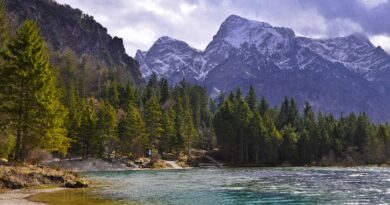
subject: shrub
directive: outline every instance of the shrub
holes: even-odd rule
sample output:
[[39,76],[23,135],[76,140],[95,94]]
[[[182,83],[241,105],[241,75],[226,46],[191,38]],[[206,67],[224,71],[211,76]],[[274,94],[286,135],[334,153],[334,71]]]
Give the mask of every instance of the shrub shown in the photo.
[[30,151],[27,156],[26,161],[29,163],[33,164],[37,164],[45,160],[49,160],[53,158],[51,154],[44,150],[40,149],[36,149],[31,151]]

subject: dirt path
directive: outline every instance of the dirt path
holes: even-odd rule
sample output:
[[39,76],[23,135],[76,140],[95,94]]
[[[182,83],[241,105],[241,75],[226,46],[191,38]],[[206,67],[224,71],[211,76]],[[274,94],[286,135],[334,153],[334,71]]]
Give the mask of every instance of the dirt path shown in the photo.
[[167,169],[184,169],[182,167],[178,165],[175,161],[169,161],[165,160],[165,163],[170,165],[171,167]]

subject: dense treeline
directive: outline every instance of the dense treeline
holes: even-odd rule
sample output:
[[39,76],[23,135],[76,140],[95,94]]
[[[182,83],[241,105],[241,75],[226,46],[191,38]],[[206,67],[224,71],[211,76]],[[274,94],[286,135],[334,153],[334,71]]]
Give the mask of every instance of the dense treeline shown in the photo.
[[293,99],[286,98],[280,107],[270,108],[265,98],[258,99],[253,87],[245,97],[239,89],[226,97],[222,94],[216,101],[209,98],[206,90],[199,86],[190,85],[184,80],[174,87],[170,86],[165,78],[159,79],[154,73],[145,87],[138,87],[129,82],[123,83],[120,70],[110,69],[95,63],[88,56],[76,57],[72,50],[68,49],[58,52],[49,51],[41,36],[38,26],[32,21],[26,21],[15,32],[11,31],[3,3],[0,6],[0,103],[0,156],[13,160],[24,161],[28,155],[36,150],[45,150],[63,157],[98,157],[107,159],[124,158],[134,159],[145,155],[148,149],[155,158],[167,153],[176,155],[187,154],[191,148],[207,149],[218,148],[221,156],[225,161],[234,164],[276,165],[286,162],[292,164],[305,164],[318,163],[326,161],[359,160],[363,163],[383,163],[390,158],[390,128],[388,124],[374,125],[363,112],[357,116],[353,114],[337,119],[329,114],[320,113],[315,114],[310,105],[306,104],[302,113]]
[[[208,108],[209,99],[206,90],[198,86],[191,86],[183,80],[177,87],[170,87],[166,79],[159,80],[154,74],[144,89],[134,86],[130,83],[122,83],[121,71],[116,72],[95,63],[86,55],[80,59],[69,49],[59,52],[50,51],[41,37],[39,27],[32,21],[28,20],[19,27],[15,33],[11,31],[3,2],[1,2],[0,16],[1,42],[0,98],[1,102],[0,111],[1,118],[0,147],[0,156],[19,161],[24,161],[28,155],[36,150],[44,150],[64,157],[69,156],[112,158],[125,156],[134,158],[144,155],[146,150],[151,150],[154,156],[158,156],[163,153],[187,153],[191,147],[203,148],[209,144],[212,136],[211,125],[211,115]],[[89,72],[93,70],[99,72]]]
[[191,147],[201,148],[211,140],[211,115],[208,109],[208,98],[206,90],[197,86],[191,86],[184,81],[174,88],[170,88],[165,78],[158,80],[154,74],[144,89],[136,88],[130,84],[122,85],[110,77],[105,78],[101,91],[95,96],[81,97],[74,83],[70,82],[71,89],[67,90],[65,103],[69,113],[67,127],[69,131],[67,136],[71,142],[69,155],[86,157],[95,156],[103,158],[127,157],[134,158],[144,156],[147,149],[152,151],[153,155],[157,156],[164,153],[172,153],[176,154],[187,153]]
[[258,101],[254,89],[250,88],[248,95],[243,97],[239,88],[236,93],[231,93],[227,98],[220,96],[220,106],[215,116],[214,123],[215,133],[217,137],[223,158],[234,164],[250,164],[275,165],[284,163],[295,164],[315,164],[319,163],[328,164],[343,161],[347,163],[385,163],[390,157],[390,126],[386,124],[376,125],[370,122],[365,113],[360,113],[359,115],[351,114],[336,119],[332,114],[326,114],[319,112],[315,114],[310,104],[306,103],[301,115],[294,99],[285,98],[280,108],[270,108],[264,98]]

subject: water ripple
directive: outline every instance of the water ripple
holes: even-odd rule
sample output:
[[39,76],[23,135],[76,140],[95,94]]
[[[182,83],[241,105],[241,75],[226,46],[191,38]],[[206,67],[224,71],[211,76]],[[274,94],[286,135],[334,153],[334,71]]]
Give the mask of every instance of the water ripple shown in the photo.
[[87,176],[104,183],[109,184],[96,193],[105,197],[149,204],[196,204],[203,205],[224,204],[228,205],[233,204],[383,204],[390,203],[390,168],[384,168],[362,167],[356,168],[239,168],[172,170],[152,171],[97,172],[88,173]]

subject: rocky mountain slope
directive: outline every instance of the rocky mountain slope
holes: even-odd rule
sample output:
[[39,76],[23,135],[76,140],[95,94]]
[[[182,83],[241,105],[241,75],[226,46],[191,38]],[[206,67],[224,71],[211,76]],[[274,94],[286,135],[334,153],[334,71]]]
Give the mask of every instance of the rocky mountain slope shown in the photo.
[[184,42],[167,37],[160,37],[148,51],[137,51],[136,58],[140,63],[141,71],[146,79],[154,71],[160,76],[168,78],[170,82],[175,84],[184,78],[191,82],[206,86],[214,97],[221,91],[227,92],[233,90],[238,86],[246,91],[252,84],[256,89],[259,96],[265,96],[272,105],[279,104],[286,95],[296,98],[301,106],[307,100],[318,110],[337,114],[344,113],[365,111],[376,120],[390,120],[390,56],[380,47],[373,46],[366,36],[359,34],[354,34],[349,36],[322,40],[299,37],[290,28],[274,27],[266,23],[249,20],[232,14],[223,22],[214,38],[203,51],[192,48]]
[[117,37],[112,37],[107,33],[107,29],[94,20],[92,16],[85,15],[79,9],[74,9],[67,5],[61,5],[52,0],[6,0],[7,9],[11,15],[16,24],[20,24],[24,19],[31,19],[36,21],[41,28],[42,34],[46,40],[54,50],[62,50],[66,48],[70,48],[80,57],[87,55],[93,58],[94,61],[103,65],[112,70],[119,69],[125,72],[123,76],[125,81],[130,80],[136,84],[143,84],[143,79],[139,70],[139,66],[136,60],[126,54],[122,39]]

